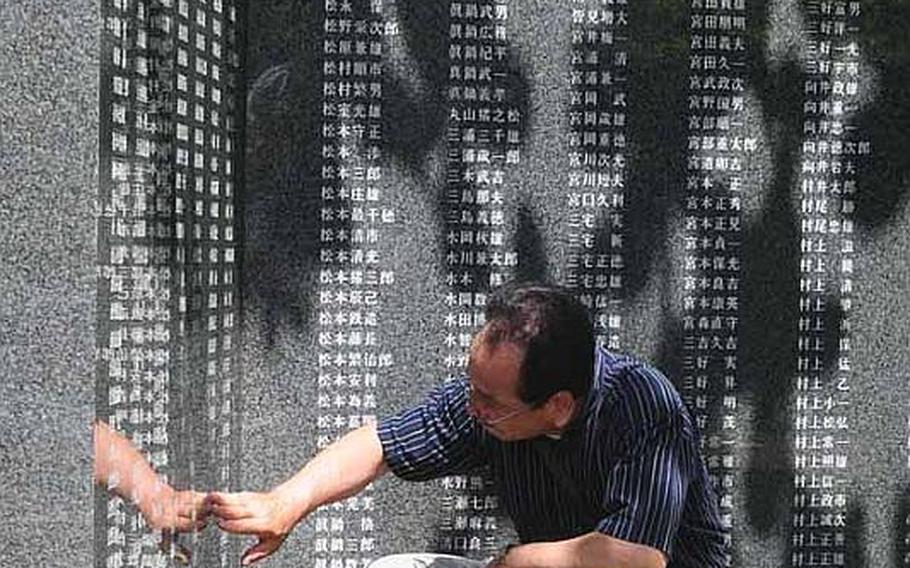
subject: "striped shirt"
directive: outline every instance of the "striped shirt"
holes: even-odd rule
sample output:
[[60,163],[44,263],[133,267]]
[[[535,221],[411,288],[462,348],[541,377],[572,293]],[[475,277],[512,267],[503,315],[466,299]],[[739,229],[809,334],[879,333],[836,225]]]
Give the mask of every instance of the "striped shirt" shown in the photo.
[[439,386],[419,405],[382,420],[377,425],[386,463],[394,474],[406,480],[425,480],[464,473],[489,465],[498,486],[502,504],[512,519],[522,542],[563,540],[594,531],[627,541],[643,544],[665,552],[671,568],[713,568],[725,565],[727,535],[719,517],[717,499],[700,456],[698,431],[676,390],[660,372],[628,356],[620,356],[597,347],[593,387],[581,411],[558,440],[546,437],[506,443],[488,434],[467,411],[466,376]]

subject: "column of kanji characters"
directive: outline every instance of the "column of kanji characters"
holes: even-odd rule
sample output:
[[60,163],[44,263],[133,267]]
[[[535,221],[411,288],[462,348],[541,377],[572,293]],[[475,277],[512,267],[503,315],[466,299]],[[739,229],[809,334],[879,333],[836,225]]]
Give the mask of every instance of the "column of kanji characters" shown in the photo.
[[569,243],[567,286],[577,290],[580,300],[592,311],[597,342],[619,351],[622,317],[619,299],[623,283],[624,260],[623,256],[626,165],[626,121],[628,62],[627,40],[628,12],[626,1],[574,0],[571,5],[571,67],[569,71],[570,96],[569,107],[568,189],[566,203],[568,209]]
[[[238,395],[237,320],[239,285],[235,232],[235,212],[238,170],[238,123],[241,106],[240,84],[241,23],[235,2],[178,0],[173,17],[174,44],[176,51],[175,99],[172,103],[175,143],[175,202],[177,206],[177,260],[175,278],[179,294],[177,333],[180,383],[173,389],[180,413],[179,444],[187,477],[186,482],[196,487],[229,490],[236,475],[237,428],[233,401]],[[208,533],[205,538],[195,537],[194,554],[211,565],[227,565],[235,555],[226,534]],[[203,415],[195,415],[192,409],[205,409]]]
[[791,562],[792,566],[844,566],[846,561],[849,488],[850,425],[847,407],[850,403],[851,363],[850,315],[852,310],[854,257],[853,218],[857,161],[871,150],[867,141],[859,140],[850,119],[857,108],[859,57],[857,36],[860,2],[821,2],[806,4],[810,54],[803,89],[803,139],[799,185],[800,238],[800,281],[794,470],[795,482]]
[[[475,2],[452,1],[449,5],[448,99],[449,103],[446,167],[446,232],[447,310],[444,316],[446,350],[445,363],[456,374],[463,371],[472,334],[483,324],[483,313],[488,290],[506,281],[517,263],[517,254],[507,241],[504,185],[507,170],[520,162],[520,110],[511,102],[514,94],[509,87],[508,7],[502,0],[482,0]],[[498,501],[487,479],[476,476],[458,476],[441,480],[443,514],[437,546],[442,551],[483,556],[498,547]]]
[[[168,41],[170,24],[159,3],[148,1],[111,0],[102,4],[105,25],[102,36],[101,123],[98,240],[99,257],[97,411],[98,416],[131,440],[166,481],[172,475],[169,438],[170,419],[169,396],[173,350],[173,283],[171,247],[174,235],[171,179],[170,106],[173,52]],[[141,516],[120,499],[99,495],[96,511],[96,564],[109,567],[160,565],[167,559],[157,550],[155,535],[150,535]]]
[[[748,28],[746,0],[690,0],[690,39],[687,105],[687,160],[684,214],[683,266],[683,374],[679,388],[703,434],[703,451],[711,477],[719,494],[722,522],[732,529],[737,463],[735,448],[739,438],[737,410],[737,358],[738,336],[742,192],[747,190],[744,181],[744,165],[758,144],[744,127],[746,108],[745,86]],[[727,556],[727,565],[732,565],[732,558]]]
[[[384,37],[398,33],[395,26],[384,21],[384,5],[378,0],[360,7],[346,1],[324,0],[322,169],[319,286],[319,326],[317,446],[320,450],[350,430],[375,421],[376,387],[393,366],[392,354],[383,348],[380,335],[381,289],[395,284],[395,271],[383,268],[380,249],[383,227],[396,222],[395,210],[384,203],[380,188],[382,176],[382,102]],[[318,568],[355,568],[370,563],[377,545],[372,485],[364,493],[315,512],[314,565]]]

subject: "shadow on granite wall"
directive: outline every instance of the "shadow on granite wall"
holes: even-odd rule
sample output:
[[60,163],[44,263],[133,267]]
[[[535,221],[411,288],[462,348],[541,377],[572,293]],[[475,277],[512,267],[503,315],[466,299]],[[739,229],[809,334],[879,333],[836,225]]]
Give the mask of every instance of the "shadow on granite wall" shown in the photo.
[[910,74],[910,44],[907,40],[906,30],[910,28],[910,4],[896,0],[886,0],[869,5],[863,4],[864,18],[861,25],[859,40],[861,52],[874,70],[874,78],[877,83],[872,94],[873,100],[862,108],[854,120],[858,137],[871,141],[872,155],[859,164],[857,175],[859,190],[855,197],[856,203],[855,220],[861,227],[874,231],[888,226],[902,209],[910,196],[910,154],[907,150],[910,142],[910,83],[907,79]]
[[[910,196],[910,116],[910,46],[905,32],[910,28],[910,4],[896,0],[886,0],[882,2],[863,3],[864,12],[859,37],[860,50],[873,72],[874,85],[869,95],[872,99],[860,109],[854,120],[856,137],[870,142],[872,153],[857,164],[856,175],[858,190],[854,197],[856,208],[853,215],[858,231],[875,238],[901,220],[900,213],[905,210]],[[891,550],[894,568],[910,567],[910,476],[905,462],[902,472],[887,472],[882,478],[895,482],[894,502],[897,513],[892,521]],[[892,411],[890,418],[897,425],[906,424],[906,406],[910,387],[907,383],[892,385],[876,381],[871,396],[900,401],[897,412]],[[901,281],[888,278],[886,285],[901,285]],[[896,318],[907,317],[894,306]],[[884,361],[872,361],[870,367],[874,368]],[[879,343],[879,338],[869,338],[870,343]],[[875,314],[885,320],[890,314]],[[865,566],[858,562],[847,566]],[[899,273],[906,267],[895,267]],[[876,347],[875,356],[881,356]]]
[[910,485],[906,485],[894,494],[895,502],[899,504],[897,509],[891,522],[892,530],[891,536],[892,552],[895,568],[903,568],[910,565]]
[[[767,173],[761,210],[744,226],[741,247],[738,393],[755,407],[753,422],[748,425],[745,509],[750,526],[761,535],[787,529],[793,508],[793,381],[796,374],[800,278],[800,230],[795,199],[803,138],[803,85],[808,75],[794,55],[772,66],[766,57],[771,25],[766,5],[749,3],[749,78],[763,121],[751,127],[765,134],[773,169]],[[314,7],[275,3],[250,20],[250,29],[265,25],[261,39],[251,40],[246,205],[245,303],[263,307],[268,335],[284,320],[307,330],[311,314],[306,300],[315,291],[319,251],[320,178],[323,166],[333,162],[321,159],[321,30],[322,13]],[[665,2],[634,5],[630,20],[629,137],[632,144],[627,165],[625,272],[621,300],[633,300],[672,263],[669,247],[671,217],[682,213],[686,175],[686,106],[688,63],[688,8]],[[477,189],[468,181],[457,187],[430,171],[430,155],[445,135],[448,122],[448,1],[398,4],[399,29],[409,57],[384,78],[382,147],[390,166],[407,169],[434,202],[440,250],[453,251],[447,239],[451,209],[450,191]],[[908,59],[905,32],[910,6],[893,2],[868,7],[859,34],[862,50],[876,73],[875,99],[853,118],[859,136],[872,142],[873,155],[859,164],[855,219],[858,226],[873,232],[889,225],[906,201],[910,158]],[[519,256],[518,276],[528,279],[548,273],[548,264],[535,210],[519,202],[515,241]],[[682,374],[682,324],[669,315],[662,323],[658,365],[674,378]],[[838,300],[831,295],[821,316],[824,322],[823,375],[832,379],[842,319]],[[522,142],[531,118],[526,71],[510,62],[504,80],[522,114]],[[848,545],[851,566],[861,566],[866,522],[865,504],[850,505]],[[595,252],[610,252],[609,227],[601,219]],[[904,552],[906,510],[896,520],[895,546]],[[300,22],[273,35],[270,22],[281,20]],[[669,277],[660,292],[666,305],[673,301]],[[369,10],[367,1],[354,2],[355,13]],[[475,282],[486,282],[487,271],[474,270]],[[780,552],[782,563],[790,562],[791,548]]]
[[[768,134],[773,166],[760,213],[746,226],[742,237],[738,376],[741,396],[755,404],[754,419],[748,426],[745,510],[751,527],[766,535],[789,525],[789,517],[802,511],[793,504],[793,381],[796,373],[800,278],[800,233],[793,193],[798,184],[803,118],[803,83],[809,77],[795,57],[770,67],[766,54],[770,34],[767,7],[753,2],[749,6],[751,82],[762,111],[763,123],[754,126]],[[630,153],[626,204],[627,234],[624,297],[634,299],[654,276],[653,267],[670,262],[667,246],[669,219],[682,210],[684,194],[673,189],[685,187],[686,136],[684,121],[686,95],[688,10],[684,7],[646,4],[630,18],[629,45],[635,65],[631,66],[629,136],[636,150]],[[862,6],[867,12],[860,30],[861,49],[876,71],[877,85],[874,102],[865,105],[853,119],[858,137],[872,141],[873,155],[858,164],[855,219],[859,229],[879,229],[888,225],[906,201],[910,155],[905,150],[910,142],[910,86],[907,82],[908,48],[901,35],[910,16],[909,7],[893,1],[890,5]],[[822,316],[824,330],[823,374],[832,380],[844,313],[837,298],[828,294]],[[663,334],[657,364],[675,378],[682,374],[682,325],[668,314],[660,327]],[[848,566],[862,566],[866,525],[863,502],[851,505],[847,532]],[[600,225],[597,252],[609,251],[609,227]],[[792,549],[781,550],[780,562],[789,563]],[[669,304],[671,292],[663,289]],[[898,543],[906,538],[902,531]]]
[[[449,116],[450,110],[459,106],[449,100],[449,4],[448,0],[434,0],[425,2],[402,3],[397,5],[400,28],[407,58],[396,62],[385,86],[391,97],[384,102],[383,149],[391,159],[393,166],[403,165],[427,193],[424,198],[431,203],[436,223],[437,248],[441,251],[439,273],[451,273],[462,276],[447,283],[452,292],[484,292],[488,290],[492,265],[461,264],[461,256],[465,251],[473,259],[491,252],[487,244],[475,242],[467,245],[455,237],[463,226],[462,215],[475,215],[487,208],[473,199],[481,185],[469,174],[469,165],[460,161],[462,143],[447,134],[459,124]],[[529,85],[524,70],[513,57],[505,61],[491,63],[495,84],[506,89],[507,98],[497,105],[518,109],[522,119],[519,127],[521,146],[527,142]],[[531,277],[542,273],[532,271],[544,268],[546,261],[539,232],[528,208],[519,204],[516,242],[519,258],[518,276]],[[463,552],[483,555],[480,531],[445,531],[434,525],[430,548],[436,552]],[[470,499],[483,496],[490,491],[486,484],[477,488],[472,485],[463,490]],[[441,174],[432,171],[431,153],[440,149],[441,144],[446,149],[441,155]],[[464,538],[464,550],[451,540]],[[407,79],[401,75],[410,72]],[[449,161],[450,154],[457,158]]]
[[[751,525],[761,534],[770,534],[777,526],[788,526],[788,516],[793,506],[793,418],[791,400],[797,359],[800,259],[799,227],[793,193],[799,182],[798,176],[803,124],[802,93],[806,75],[797,61],[790,59],[771,67],[766,56],[770,16],[763,7],[754,7],[748,15],[754,27],[749,58],[753,71],[751,81],[765,121],[759,126],[766,134],[773,171],[768,172],[768,186],[763,208],[754,223],[746,227],[742,245],[743,272],[741,276],[739,375],[740,386],[754,404],[754,416],[748,435],[749,460],[746,469],[746,513]],[[779,562],[789,562],[790,552],[785,549]]]
[[[436,148],[449,127],[453,127],[458,123],[450,119],[449,112],[453,107],[448,98],[450,64],[449,47],[449,1],[435,0],[426,2],[398,4],[400,27],[419,90],[406,88],[400,74],[409,68],[401,65],[389,80],[394,93],[405,96],[402,101],[391,98],[385,116],[383,145],[396,163],[405,162],[419,175],[425,186],[434,198],[439,249],[443,251],[441,271],[457,271],[457,266],[445,262],[450,254],[457,254],[467,247],[452,244],[448,234],[460,226],[459,213],[465,211],[475,214],[484,208],[472,201],[466,202],[459,198],[465,195],[475,195],[480,186],[468,173],[468,166],[459,160],[445,161],[445,176],[435,181],[423,168],[428,165],[428,153]],[[521,145],[526,143],[530,112],[528,101],[530,88],[525,73],[515,58],[511,57],[505,61],[495,61],[490,64],[495,85],[506,90],[507,100],[493,105],[518,109],[522,119],[519,126]],[[472,282],[468,285],[455,283],[454,289],[481,291],[489,289],[490,265],[478,266],[468,266],[463,272],[470,272]],[[476,255],[489,252],[488,246],[475,243],[469,247]],[[448,139],[447,149],[460,148],[459,140]],[[478,25],[496,23],[477,19]]]
[[[249,10],[247,68],[248,89],[245,160],[246,180],[244,191],[244,253],[243,296],[246,310],[261,311],[263,331],[268,346],[274,344],[278,330],[283,323],[299,330],[309,330],[311,314],[310,300],[318,284],[322,198],[321,191],[323,167],[332,168],[337,165],[333,159],[322,157],[323,92],[322,85],[323,13],[316,3],[261,3]],[[335,227],[344,228],[346,223],[334,221]]]

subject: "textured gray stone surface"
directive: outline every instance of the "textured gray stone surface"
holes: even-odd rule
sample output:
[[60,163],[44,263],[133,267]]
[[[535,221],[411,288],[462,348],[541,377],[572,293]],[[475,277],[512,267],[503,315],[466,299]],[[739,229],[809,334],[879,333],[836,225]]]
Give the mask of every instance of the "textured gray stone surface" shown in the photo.
[[100,24],[97,2],[5,1],[0,6],[0,433],[0,509],[4,510],[3,535],[0,539],[0,566],[90,566],[92,561],[91,423],[94,401],[94,274],[95,252],[93,201],[96,192],[98,39]]
[[[739,365],[736,413],[739,421],[733,490],[735,566],[770,567],[791,564],[792,500],[800,266],[800,151],[804,116],[801,101],[812,55],[803,27],[819,18],[803,2],[747,2],[748,44],[745,108],[733,134],[757,139],[757,149],[744,157],[742,209]],[[318,238],[304,221],[318,206],[314,188],[298,181],[318,176],[319,80],[319,12],[310,7],[264,2],[251,8],[249,63],[250,101],[245,299],[245,344],[244,485],[261,489],[289,474],[312,453],[315,356]],[[903,560],[908,480],[907,453],[910,350],[904,345],[910,319],[908,164],[899,149],[909,141],[892,119],[906,115],[906,41],[893,23],[908,14],[900,4],[862,4],[860,91],[846,121],[856,127],[855,138],[870,141],[874,155],[857,160],[854,304],[849,314],[852,366],[849,405],[842,413],[849,420],[848,515],[846,566],[894,566]],[[447,2],[397,3],[401,35],[389,40],[382,111],[390,128],[384,132],[382,200],[397,209],[402,220],[382,236],[383,267],[396,271],[397,285],[383,293],[383,339],[404,363],[384,379],[379,415],[400,407],[445,375],[440,359],[445,292],[444,197],[446,149]],[[690,29],[687,3],[630,2],[629,71],[627,215],[623,304],[623,348],[655,362],[675,379],[681,374],[684,249],[687,140],[686,116]],[[518,103],[523,109],[522,162],[509,171],[504,184],[507,239],[541,257],[529,259],[537,274],[563,280],[569,275],[565,197],[570,8],[555,2],[509,2],[508,32]],[[428,548],[434,545],[432,526],[439,521],[438,490],[389,480],[376,487],[383,533],[377,537],[379,553]],[[311,558],[312,526],[305,522],[273,562],[286,567]],[[831,290],[826,314],[833,347],[838,344],[837,272],[827,272]]]
[[[99,9],[96,2],[40,2],[4,2],[0,8],[0,488],[0,505],[6,525],[0,541],[0,566],[89,566],[92,561],[92,499],[89,424],[93,413],[95,286],[94,196],[97,190],[98,105],[97,100]],[[906,42],[875,17],[865,29],[874,95],[856,120],[877,156],[862,174],[857,219],[852,393],[851,420],[852,542],[858,543],[848,566],[897,566],[909,483],[907,445],[910,396],[910,328],[910,215],[905,131],[894,117],[906,116],[905,79]],[[255,158],[248,173],[244,334],[242,487],[263,490],[289,475],[313,452],[316,340],[313,323],[317,233],[300,225],[301,211],[258,191]],[[416,137],[404,140],[383,174],[383,196],[403,220],[384,232],[380,246],[399,283],[383,297],[383,341],[401,363],[381,387],[380,414],[400,407],[439,381],[445,372],[439,353],[445,290],[434,189],[443,184],[445,151],[438,114],[441,91],[421,62],[433,57],[434,12],[402,8],[405,33],[390,55],[406,110],[397,126]],[[627,299],[626,340],[629,349],[657,361],[674,340],[663,336],[678,316],[680,260],[679,220],[666,204],[674,183],[662,142],[673,139],[659,78],[679,79],[669,57],[649,51],[649,35],[635,43],[637,140],[645,140],[630,153],[640,173],[635,187],[652,206],[631,230],[645,236],[629,257],[634,285]],[[558,151],[564,133],[565,33],[544,3],[521,3],[512,14],[515,52],[528,85],[530,116],[522,164],[508,184],[527,205],[542,237],[548,273],[564,278],[565,234],[558,191],[565,159]],[[750,229],[753,259],[762,260],[756,250],[780,246],[770,202],[782,148],[797,124],[787,124],[779,110],[788,104],[774,83],[796,80],[787,70],[804,56],[769,36],[767,78],[757,78],[750,100],[749,126],[763,141],[743,215]],[[431,548],[438,514],[438,488],[387,480],[377,487],[382,552]],[[783,501],[771,523],[758,523],[748,506],[780,495],[751,495],[740,486],[735,523],[739,566],[778,566],[786,562],[789,503]],[[312,526],[304,523],[269,564],[297,567],[311,559]],[[787,257],[751,283],[765,293],[769,311],[779,306],[773,281]],[[281,14],[286,28],[260,28],[260,34],[285,33],[286,47],[305,44],[298,21]],[[300,53],[289,47],[286,53],[250,58],[261,65],[247,70],[254,80],[270,65],[293,61]],[[685,26],[658,13],[636,25],[639,33],[659,34],[662,22]],[[741,394],[740,414],[745,418],[758,411],[761,388]],[[773,364],[752,366],[759,386],[772,379]],[[784,458],[759,470],[788,476]],[[768,334],[761,318],[753,318],[752,336]],[[744,443],[739,468],[748,469],[751,447]],[[271,139],[261,148],[273,153],[287,140]],[[298,60],[297,81],[314,70]],[[275,226],[300,228],[299,234],[275,233]],[[787,207],[798,208],[798,194],[787,195]],[[248,142],[256,145],[257,125],[251,123]],[[272,26],[264,16],[251,25]]]

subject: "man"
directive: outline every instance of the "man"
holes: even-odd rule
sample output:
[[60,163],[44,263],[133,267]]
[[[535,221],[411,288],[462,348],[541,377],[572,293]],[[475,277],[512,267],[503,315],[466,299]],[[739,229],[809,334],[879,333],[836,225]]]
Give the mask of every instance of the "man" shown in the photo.
[[389,470],[407,480],[423,480],[465,472],[487,464],[499,483],[502,503],[513,520],[521,541],[490,564],[511,567],[573,567],[712,568],[724,565],[724,537],[714,493],[698,451],[698,434],[688,413],[669,381],[655,370],[631,358],[618,356],[594,346],[592,328],[586,309],[566,291],[544,284],[526,283],[507,286],[493,293],[486,309],[486,323],[472,341],[467,377],[438,386],[422,404],[350,433],[318,455],[293,477],[268,493],[211,494],[208,502],[224,531],[257,535],[260,541],[243,555],[244,565],[273,553],[298,522],[319,506],[353,495]]

